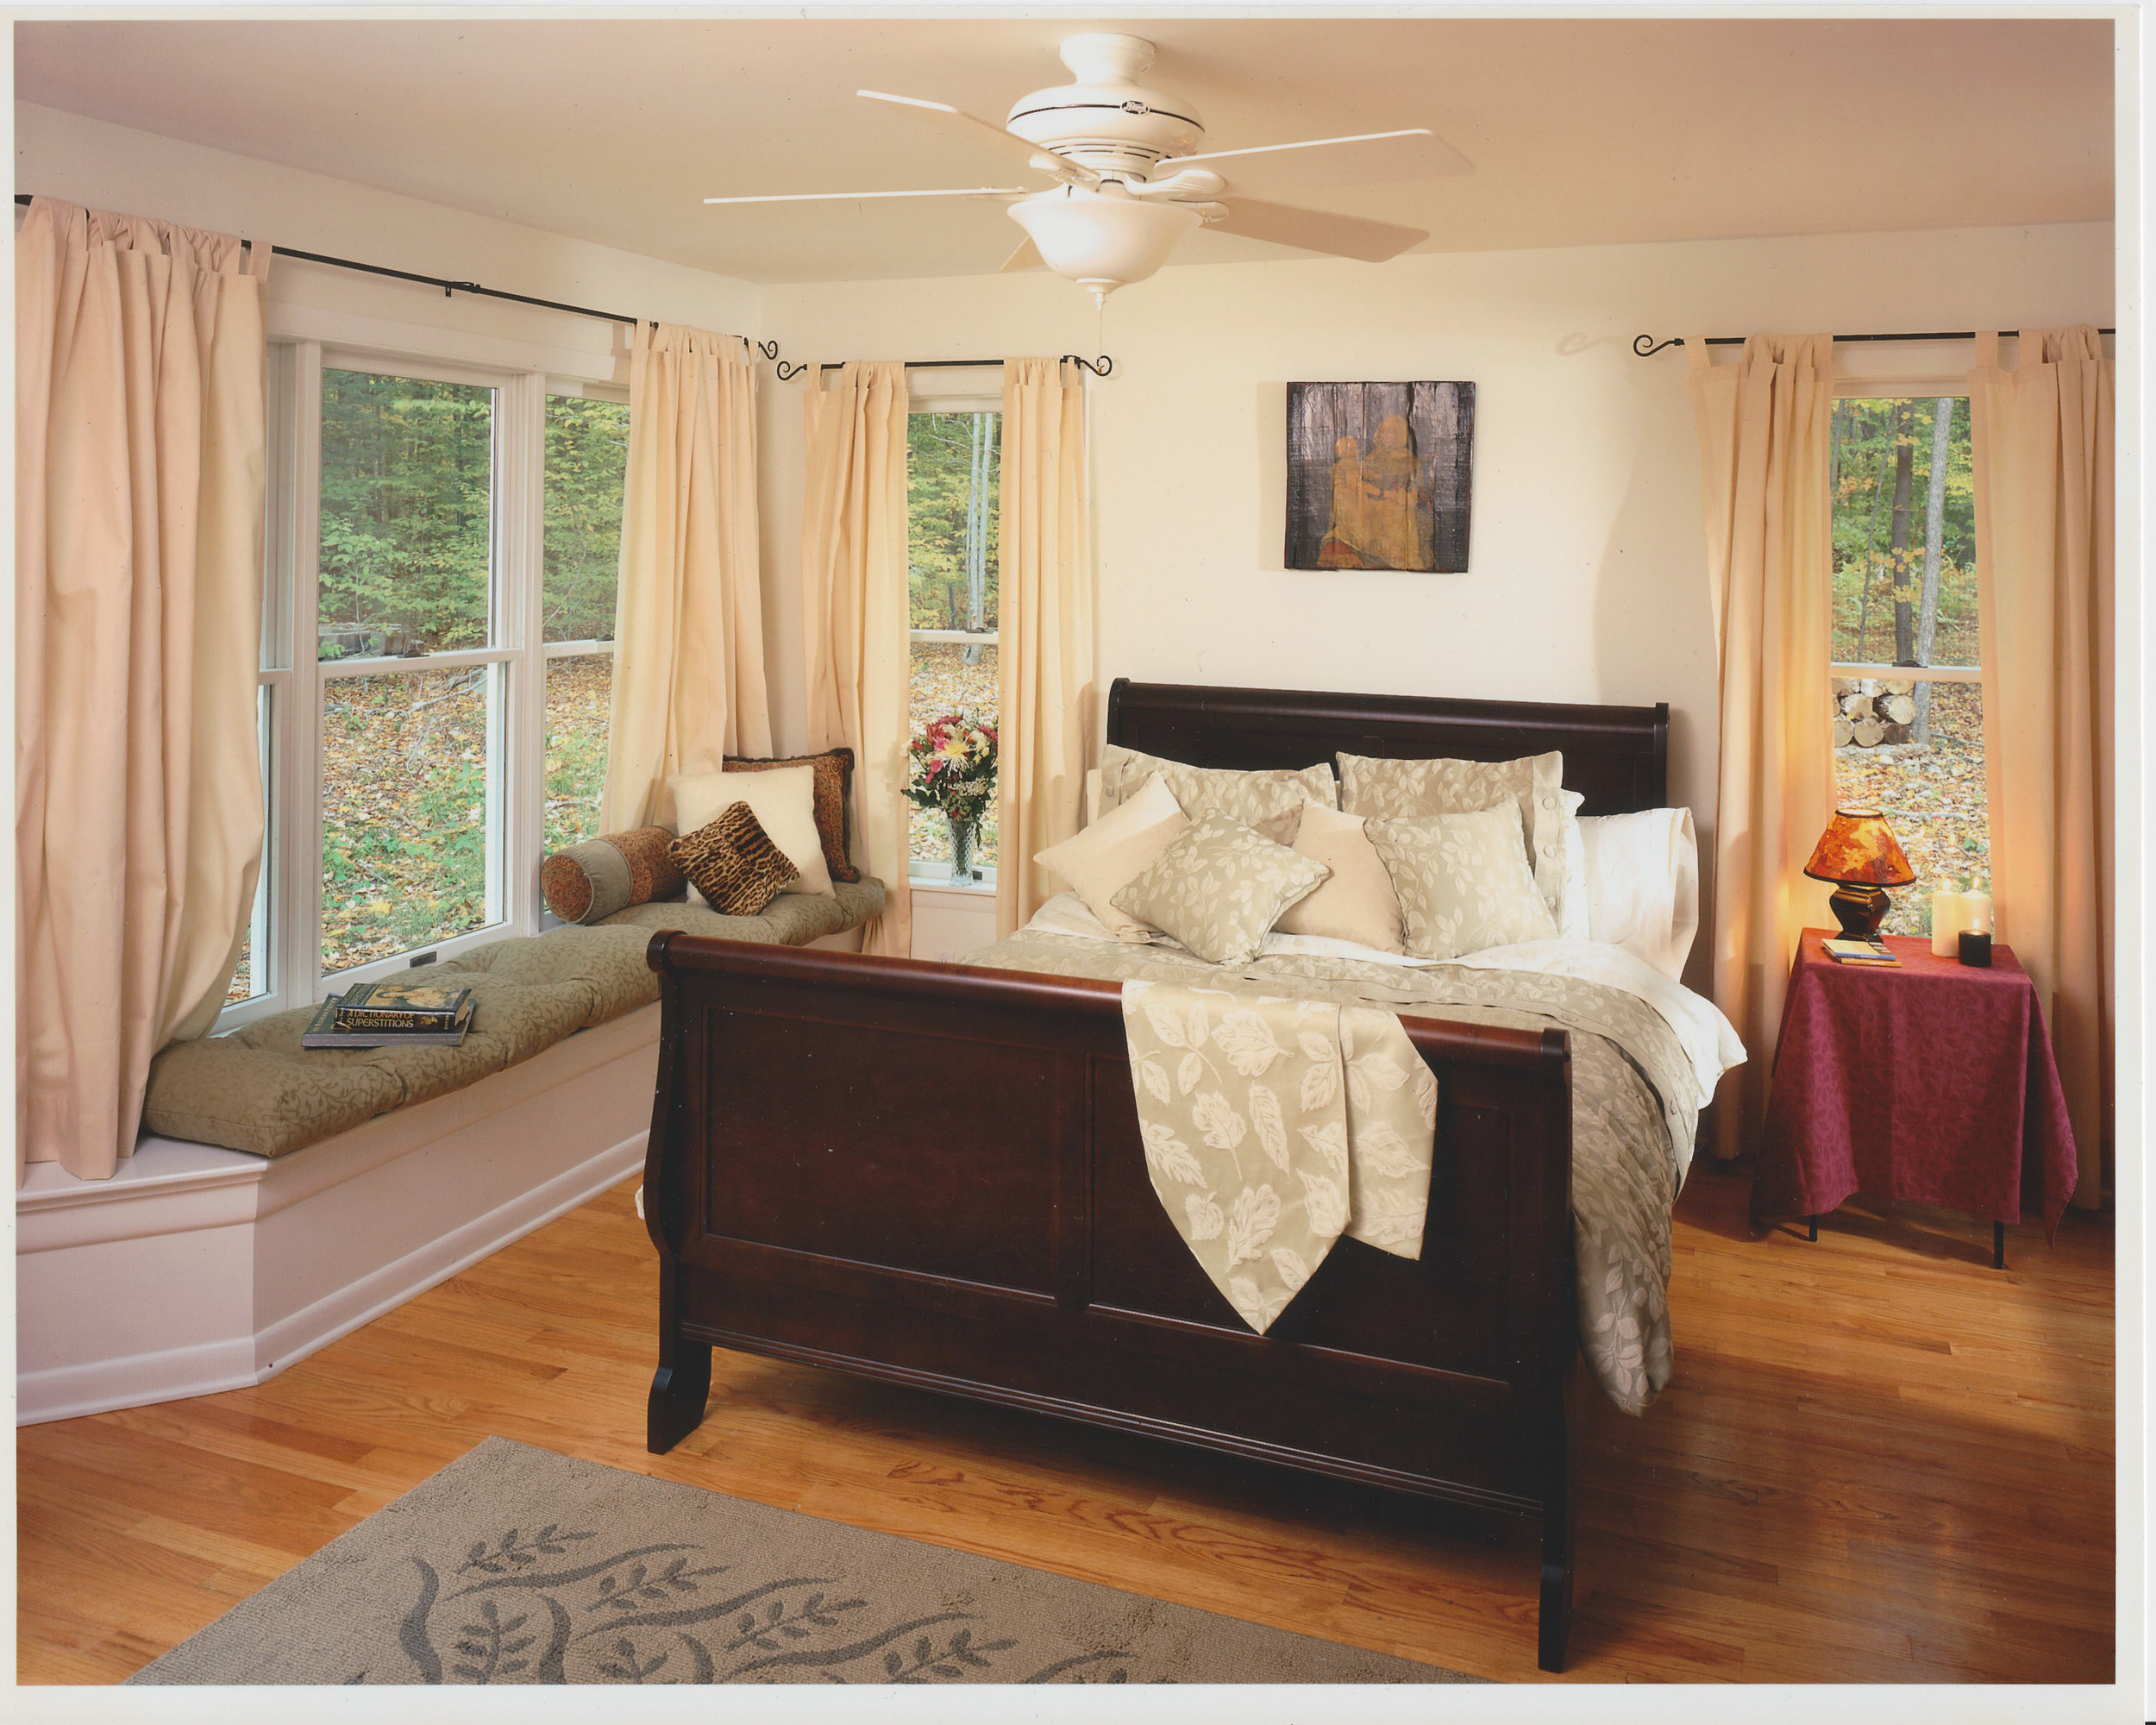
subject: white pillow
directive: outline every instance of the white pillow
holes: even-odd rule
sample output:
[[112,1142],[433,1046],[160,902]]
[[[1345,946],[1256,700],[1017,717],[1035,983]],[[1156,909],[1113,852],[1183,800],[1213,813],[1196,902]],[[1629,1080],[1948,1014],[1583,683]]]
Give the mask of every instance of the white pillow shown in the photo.
[[1313,805],[1304,808],[1293,850],[1327,867],[1332,873],[1314,891],[1288,907],[1274,926],[1282,933],[1334,938],[1392,953],[1405,952],[1401,908],[1391,879],[1367,834],[1363,819]]
[[1563,806],[1560,841],[1563,847],[1561,895],[1555,912],[1560,937],[1567,939],[1592,940],[1584,844],[1578,815],[1584,796],[1573,791],[1560,792]]
[[[687,835],[699,830],[735,802],[747,802],[764,831],[800,873],[780,891],[836,896],[814,814],[814,767],[805,765],[749,773],[713,773],[678,776],[667,781],[674,806],[678,834]],[[708,903],[693,883],[688,889],[693,904]]]
[[1698,871],[1696,837],[1690,810],[1663,808],[1611,816],[1578,818],[1586,875],[1589,938],[1625,948],[1672,980],[1680,980],[1698,925]]
[[1120,939],[1135,943],[1151,942],[1156,931],[1112,904],[1112,897],[1150,866],[1191,824],[1157,772],[1133,794],[1070,838],[1036,854],[1033,860],[1065,880],[1100,921]]

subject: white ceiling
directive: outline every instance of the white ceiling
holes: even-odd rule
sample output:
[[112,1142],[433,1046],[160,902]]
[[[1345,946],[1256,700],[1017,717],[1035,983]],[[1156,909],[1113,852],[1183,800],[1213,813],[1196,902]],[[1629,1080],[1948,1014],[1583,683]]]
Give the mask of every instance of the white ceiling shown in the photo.
[[[2109,218],[2113,205],[2112,25],[2106,20],[973,19],[17,22],[16,92],[22,99],[753,280],[771,282],[992,273],[1020,236],[997,204],[929,200],[705,210],[704,196],[1020,183],[999,157],[851,95],[861,85],[939,99],[999,122],[1019,94],[1065,79],[1055,45],[1079,29],[1127,29],[1161,47],[1149,85],[1195,102],[1215,148],[1426,124],[1477,165],[1472,177],[1300,191],[1294,199],[1430,229],[1425,250],[1470,250],[1714,237],[2020,224]],[[1187,263],[1301,254],[1206,232],[1178,253]]]

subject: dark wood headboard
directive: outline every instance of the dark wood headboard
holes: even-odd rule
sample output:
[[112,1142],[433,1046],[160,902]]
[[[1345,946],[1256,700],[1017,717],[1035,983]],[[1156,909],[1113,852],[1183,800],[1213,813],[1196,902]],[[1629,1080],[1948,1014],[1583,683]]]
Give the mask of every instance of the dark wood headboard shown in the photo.
[[1583,813],[1611,814],[1665,806],[1669,709],[1665,702],[1651,706],[1587,706],[1150,684],[1117,679],[1109,692],[1106,741],[1197,766],[1244,768],[1307,767],[1341,752],[1388,757],[1505,760],[1558,749],[1564,756],[1564,784],[1584,796]]

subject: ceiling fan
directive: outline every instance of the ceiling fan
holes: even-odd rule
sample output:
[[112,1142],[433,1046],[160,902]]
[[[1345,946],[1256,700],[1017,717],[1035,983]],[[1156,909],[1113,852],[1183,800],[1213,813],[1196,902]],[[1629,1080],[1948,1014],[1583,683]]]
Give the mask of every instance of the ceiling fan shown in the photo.
[[1116,287],[1150,277],[1182,240],[1205,224],[1226,233],[1366,261],[1385,261],[1429,236],[1426,231],[1363,217],[1231,195],[1231,184],[1401,179],[1472,172],[1472,165],[1426,129],[1417,128],[1229,150],[1205,151],[1206,129],[1189,103],[1137,84],[1156,57],[1153,44],[1130,35],[1097,33],[1073,36],[1061,44],[1061,58],[1076,81],[1023,96],[1000,127],[944,104],[864,90],[856,92],[1000,151],[1056,182],[1052,187],[997,186],[856,193],[818,193],[705,198],[708,204],[934,197],[1012,198],[1008,212],[1028,235],[1002,267],[1006,272],[1044,266],[1090,290],[1099,304]]

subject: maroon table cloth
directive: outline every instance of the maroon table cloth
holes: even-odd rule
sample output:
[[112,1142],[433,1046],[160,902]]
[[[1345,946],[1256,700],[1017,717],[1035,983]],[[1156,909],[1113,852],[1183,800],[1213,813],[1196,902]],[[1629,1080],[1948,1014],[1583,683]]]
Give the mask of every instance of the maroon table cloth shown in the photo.
[[1889,936],[1896,967],[1836,964],[1821,945],[1832,932],[1807,929],[1801,938],[1781,1028],[1764,1142],[1752,1201],[1754,1218],[1826,1214],[1853,1194],[1952,1208],[1992,1222],[2017,1223],[2025,1208],[2040,1214],[2053,1234],[2078,1178],[2072,1130],[2034,987],[2008,947],[1996,944],[1990,969],[1932,956],[1927,940]]

